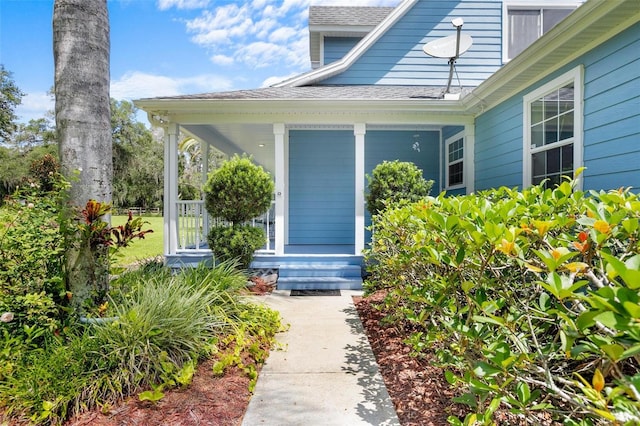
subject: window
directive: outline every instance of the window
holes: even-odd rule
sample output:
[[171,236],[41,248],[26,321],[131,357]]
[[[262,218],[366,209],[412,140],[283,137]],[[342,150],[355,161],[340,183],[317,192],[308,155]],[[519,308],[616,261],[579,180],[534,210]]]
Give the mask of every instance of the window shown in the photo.
[[563,176],[574,177],[575,170],[579,167],[582,161],[582,68],[578,67],[566,73],[524,97],[524,129],[523,133],[524,147],[524,186],[536,185],[546,180],[546,186],[551,188],[560,183]]
[[450,138],[445,141],[446,149],[446,162],[447,166],[446,177],[446,184],[447,188],[455,188],[464,186],[464,133],[462,132]]
[[503,18],[503,58],[505,62],[515,57],[527,47],[560,22],[582,3],[582,1],[572,0],[563,1],[527,0],[523,1],[511,0],[504,3]]

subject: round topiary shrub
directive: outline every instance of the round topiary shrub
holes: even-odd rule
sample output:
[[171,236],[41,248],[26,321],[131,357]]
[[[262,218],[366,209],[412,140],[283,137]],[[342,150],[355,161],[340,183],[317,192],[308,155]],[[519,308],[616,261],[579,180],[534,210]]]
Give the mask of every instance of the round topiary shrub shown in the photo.
[[250,157],[245,155],[241,156],[236,155],[231,159],[223,163],[221,167],[211,172],[204,188],[206,209],[212,216],[223,219],[234,224],[244,222],[264,214],[270,207],[275,185],[270,175],[261,167],[253,163]]
[[228,224],[213,227],[208,234],[208,244],[218,260],[225,260],[238,259],[242,267],[248,267],[255,251],[264,245],[265,241],[264,230],[244,223],[267,212],[271,205],[272,196],[275,186],[271,176],[261,167],[253,163],[250,157],[236,155],[210,174],[204,189],[205,195],[205,206],[210,215],[228,222]]
[[428,196],[433,185],[433,181],[424,179],[422,172],[413,162],[385,161],[377,165],[372,172],[371,176],[367,175],[368,185],[368,190],[365,196],[368,211],[373,215],[377,214],[384,210],[387,205],[403,201],[414,202]]

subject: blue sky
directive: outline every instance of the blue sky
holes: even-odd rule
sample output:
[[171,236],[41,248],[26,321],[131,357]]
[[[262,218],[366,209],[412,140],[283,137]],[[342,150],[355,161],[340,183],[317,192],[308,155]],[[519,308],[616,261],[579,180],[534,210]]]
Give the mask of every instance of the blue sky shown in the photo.
[[[131,100],[148,97],[177,95],[263,87],[309,69],[307,16],[309,5],[394,6],[401,0],[246,0],[242,1],[198,0],[108,0],[111,37],[111,98]],[[0,63],[13,74],[13,80],[26,95],[16,111],[22,122],[41,117],[54,107],[47,92],[53,87],[52,20],[54,0],[0,0]]]

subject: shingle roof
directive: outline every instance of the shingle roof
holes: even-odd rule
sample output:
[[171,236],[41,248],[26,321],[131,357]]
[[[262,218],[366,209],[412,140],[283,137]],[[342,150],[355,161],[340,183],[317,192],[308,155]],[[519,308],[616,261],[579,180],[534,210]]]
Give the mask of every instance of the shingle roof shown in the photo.
[[309,11],[309,26],[376,26],[386,18],[394,9],[393,7],[353,7],[331,6],[310,6]]
[[444,91],[443,87],[407,86],[304,86],[300,87],[269,87],[260,89],[219,92],[169,97],[153,98],[155,99],[188,100],[256,100],[260,99],[267,100],[393,100],[430,99],[438,99],[442,97]]

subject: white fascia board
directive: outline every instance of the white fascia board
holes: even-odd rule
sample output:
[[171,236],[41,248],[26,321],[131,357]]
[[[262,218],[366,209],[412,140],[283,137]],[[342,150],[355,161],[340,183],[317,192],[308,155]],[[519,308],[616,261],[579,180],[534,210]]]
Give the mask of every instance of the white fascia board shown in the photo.
[[328,65],[279,83],[274,84],[272,87],[297,87],[311,84],[326,79],[346,70],[374,44],[389,29],[409,10],[419,1],[417,0],[406,0],[396,7],[375,29],[370,32],[346,55],[340,60],[332,63]]
[[361,35],[366,34],[372,31],[376,27],[371,25],[367,26],[361,25],[318,25],[314,26],[309,26],[309,33],[334,34],[346,34]]
[[464,114],[465,108],[457,101],[433,100],[400,100],[346,99],[342,100],[330,99],[253,99],[249,100],[191,99],[178,100],[172,99],[152,99],[154,100],[136,101],[136,106],[146,111],[151,115],[162,116],[171,121],[177,121],[173,118],[178,115],[183,117],[190,114],[199,116],[208,115],[223,115],[240,114],[246,116],[246,122],[251,122],[250,115],[268,115],[274,113],[281,113],[297,116],[303,113],[308,114],[329,114],[337,111],[359,113],[397,112],[401,111],[443,115],[450,114]]

